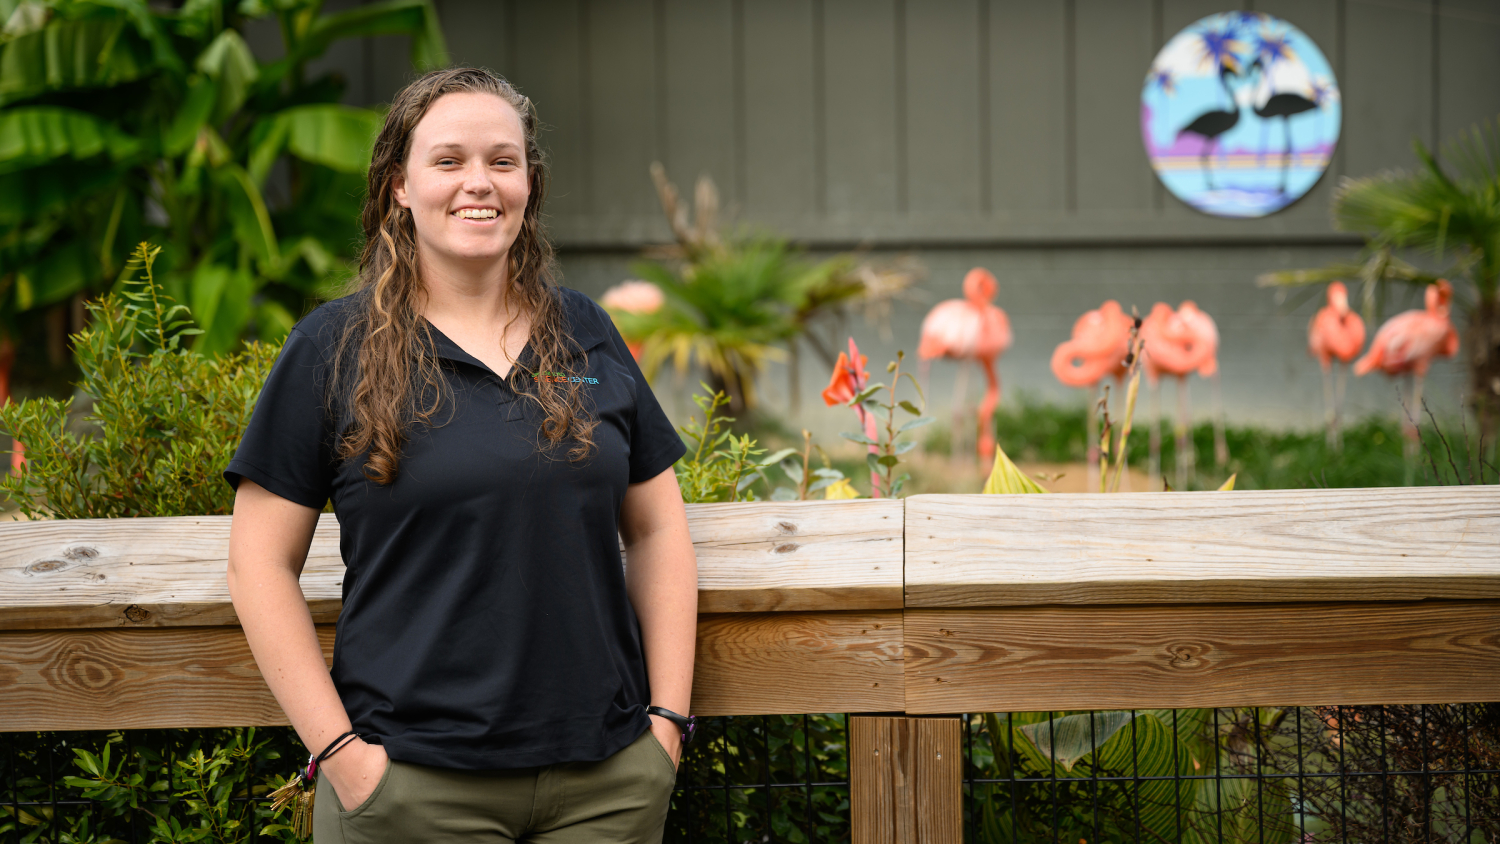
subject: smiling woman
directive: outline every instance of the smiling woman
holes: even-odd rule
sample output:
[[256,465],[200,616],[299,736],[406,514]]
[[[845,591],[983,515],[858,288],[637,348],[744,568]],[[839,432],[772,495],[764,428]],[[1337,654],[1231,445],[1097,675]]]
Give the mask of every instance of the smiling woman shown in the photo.
[[[225,478],[237,486],[229,565],[230,591],[257,664],[297,732],[319,757],[306,773],[320,782],[310,824],[318,842],[515,841],[660,842],[681,744],[692,732],[689,709],[697,602],[696,566],[673,466],[685,449],[607,314],[588,297],[555,284],[551,247],[539,223],[547,173],[532,102],[487,70],[453,69],[426,74],[396,96],[376,141],[362,220],[367,239],[354,293],[313,311],[289,336]],[[331,499],[344,536],[345,590],[331,675],[326,668],[297,582],[318,512]],[[558,513],[574,521],[557,531]]]

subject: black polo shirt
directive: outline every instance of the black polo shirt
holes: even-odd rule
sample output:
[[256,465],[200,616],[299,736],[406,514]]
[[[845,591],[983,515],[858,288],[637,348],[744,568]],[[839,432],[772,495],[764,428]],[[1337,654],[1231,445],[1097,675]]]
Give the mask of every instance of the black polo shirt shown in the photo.
[[[293,502],[321,509],[330,498],[341,528],[341,554],[347,567],[331,675],[355,730],[384,745],[392,759],[454,769],[493,770],[608,758],[649,728],[650,694],[637,617],[627,595],[616,528],[627,485],[648,480],[670,467],[686,450],[605,311],[585,295],[560,288],[567,325],[588,359],[583,389],[600,423],[592,433],[598,450],[584,462],[571,463],[566,453],[572,442],[538,453],[542,409],[434,328],[433,335],[451,397],[429,425],[412,426],[395,482],[382,487],[363,476],[363,460],[338,462],[333,447],[348,420],[325,393],[333,349],[354,297],[322,305],[295,326],[266,381],[243,439],[223,476],[234,485],[242,476]],[[508,380],[531,392],[535,358],[528,344]]]

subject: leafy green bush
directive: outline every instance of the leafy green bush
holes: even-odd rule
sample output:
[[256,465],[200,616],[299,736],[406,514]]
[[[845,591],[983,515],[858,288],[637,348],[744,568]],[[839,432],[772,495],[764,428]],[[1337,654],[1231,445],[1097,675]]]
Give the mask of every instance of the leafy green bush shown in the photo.
[[[203,730],[144,731],[50,735],[28,734],[13,736],[6,779],[19,806],[0,805],[0,839],[28,844],[123,844],[127,840],[162,843],[279,841],[296,842],[286,826],[278,824],[262,798],[282,781],[266,775],[302,753],[289,728],[223,728]],[[76,775],[57,774],[55,783],[41,775],[69,754]],[[85,810],[66,804],[79,799],[93,801]]]
[[0,407],[0,427],[26,446],[26,467],[20,475],[0,478],[0,487],[29,518],[86,518],[226,514],[232,511],[233,491],[217,473],[233,454],[279,346],[253,343],[240,352],[215,359],[180,347],[184,339],[201,331],[192,327],[187,308],[168,299],[151,272],[158,250],[141,245],[128,268],[143,273],[140,279],[126,282],[124,292],[87,305],[93,322],[72,339],[81,374],[80,391],[93,401],[92,411],[82,419],[84,431],[71,422],[71,401],[42,397]]

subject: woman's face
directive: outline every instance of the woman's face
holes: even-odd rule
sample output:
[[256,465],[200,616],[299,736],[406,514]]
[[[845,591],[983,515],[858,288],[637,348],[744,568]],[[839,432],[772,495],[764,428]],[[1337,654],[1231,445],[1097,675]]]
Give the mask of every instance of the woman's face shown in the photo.
[[524,129],[520,116],[511,105],[493,94],[478,92],[454,92],[438,98],[414,128],[407,163],[392,181],[395,199],[412,213],[420,253],[425,261],[474,265],[504,260],[519,231],[529,195]]

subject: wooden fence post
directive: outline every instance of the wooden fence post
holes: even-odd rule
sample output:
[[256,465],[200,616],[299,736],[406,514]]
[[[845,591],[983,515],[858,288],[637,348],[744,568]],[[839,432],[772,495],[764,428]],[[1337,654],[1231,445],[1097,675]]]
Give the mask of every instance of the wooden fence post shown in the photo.
[[951,717],[853,716],[849,722],[852,838],[854,844],[962,844],[962,779],[961,720]]

